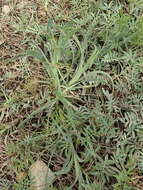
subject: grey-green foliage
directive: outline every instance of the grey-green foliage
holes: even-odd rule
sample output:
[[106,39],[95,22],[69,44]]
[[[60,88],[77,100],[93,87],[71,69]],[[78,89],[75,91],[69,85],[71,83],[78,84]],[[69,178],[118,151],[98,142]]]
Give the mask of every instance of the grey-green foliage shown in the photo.
[[[142,151],[142,119],[143,115],[141,106],[143,98],[142,93],[142,56],[140,51],[142,35],[137,37],[137,34],[141,34],[140,25],[142,25],[142,18],[135,20],[133,15],[126,14],[124,11],[124,6],[117,1],[116,2],[98,1],[98,3],[85,1],[70,1],[72,8],[76,10],[82,8],[80,17],[73,18],[73,14],[70,21],[66,22],[55,22],[51,19],[44,25],[36,25],[32,28],[27,29],[28,34],[34,35],[35,39],[30,39],[29,48],[25,53],[25,57],[32,57],[40,62],[44,71],[44,81],[40,81],[47,85],[49,89],[48,93],[46,88],[42,89],[44,92],[44,97],[39,105],[35,100],[36,109],[31,109],[30,114],[26,115],[19,125],[13,127],[24,135],[14,143],[8,146],[8,150],[9,154],[15,153],[18,157],[13,158],[14,168],[18,171],[32,163],[34,158],[42,157],[51,167],[55,168],[55,172],[57,176],[57,181],[56,185],[58,189],[71,189],[75,187],[80,190],[85,189],[91,190],[96,189],[104,190],[109,189],[121,190],[134,189],[133,184],[133,177],[138,169],[142,174],[142,157],[137,155]],[[60,184],[59,181],[65,177],[68,184]],[[24,159],[28,157],[27,165],[25,165]],[[83,9],[86,13],[84,18]]]
[[[106,41],[102,48],[100,43],[96,45],[88,40],[93,34],[97,22],[90,24],[85,32],[79,32],[83,27],[78,27],[74,30],[72,32],[67,24],[56,28],[54,23],[49,23],[48,28],[50,32],[45,36],[46,40],[45,43],[41,34],[33,44],[32,50],[28,50],[27,54],[37,59],[42,63],[49,78],[51,79],[51,85],[54,90],[54,95],[52,98],[54,109],[52,109],[50,123],[46,123],[52,128],[54,143],[50,140],[47,144],[49,154],[54,155],[58,154],[64,157],[65,161],[60,171],[57,171],[57,176],[68,175],[73,169],[75,173],[75,178],[71,187],[78,183],[79,190],[85,187],[89,188],[93,187],[97,188],[99,183],[99,188],[103,189],[107,188],[105,184],[110,182],[112,177],[117,182],[112,186],[115,188],[131,189],[130,184],[132,181],[131,176],[135,169],[136,165],[127,165],[126,160],[130,161],[131,152],[134,159],[134,149],[137,143],[136,134],[138,123],[138,118],[135,120],[134,110],[128,111],[128,110],[123,114],[121,103],[121,101],[128,103],[128,99],[121,100],[113,95],[121,92],[116,85],[114,89],[114,81],[117,77],[119,81],[122,80],[120,75],[112,77],[105,70],[99,67],[100,63],[103,64],[115,62],[124,64],[124,57],[121,61],[118,57],[118,53],[123,57],[123,49],[129,50],[128,49],[132,39],[132,32],[129,24],[130,20],[130,16],[122,15],[116,18],[113,28],[106,28],[107,32],[100,35]],[[81,112],[77,105],[83,107],[78,103],[76,102],[71,94],[76,92],[76,90],[81,90],[85,88],[90,89],[95,87],[95,91],[90,91],[97,96],[94,101],[95,106],[92,110],[86,106],[84,112]],[[123,155],[115,152],[116,149],[120,151],[120,141],[130,141],[130,139],[135,140],[130,149],[128,143],[126,143],[129,149],[126,154],[126,149],[123,145]],[[98,96],[96,93],[96,88],[99,88],[97,92],[100,91],[100,109],[96,111],[96,100]],[[134,84],[135,89],[139,82],[134,80],[134,74],[130,76],[130,73],[127,80],[133,79]],[[44,107],[28,117],[30,119],[38,113],[48,108]],[[90,171],[86,171],[86,165],[90,164],[92,163]],[[75,71],[69,71],[69,67],[76,67]],[[106,56],[110,54],[113,58],[109,60]],[[73,29],[74,25],[74,22],[69,24]],[[120,51],[111,53],[113,49]],[[138,71],[132,71],[135,72],[135,76],[138,75]],[[91,51],[86,51],[91,46]],[[104,55],[104,59],[102,61],[102,55]],[[79,95],[79,100],[83,101]],[[119,127],[123,124],[123,129]],[[63,103],[60,107],[59,102]],[[114,40],[111,36],[115,36]],[[101,153],[104,149],[104,154]],[[85,183],[88,181],[89,185]],[[92,181],[96,178],[95,182]],[[81,36],[79,39],[79,33]],[[89,102],[91,97],[89,96]]]

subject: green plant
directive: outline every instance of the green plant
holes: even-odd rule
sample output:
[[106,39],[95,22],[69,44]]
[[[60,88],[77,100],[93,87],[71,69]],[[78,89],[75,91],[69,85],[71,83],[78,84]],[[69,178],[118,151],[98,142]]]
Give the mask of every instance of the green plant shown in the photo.
[[[16,24],[16,32],[20,32],[24,36],[23,41],[26,45],[21,59],[20,55],[10,61],[21,61],[24,66],[21,74],[19,64],[16,68],[23,77],[17,83],[15,92],[11,88],[7,90],[7,85],[12,86],[6,75],[2,74],[2,87],[0,90],[0,95],[3,102],[0,102],[0,108],[2,112],[0,119],[2,123],[0,127],[0,133],[3,139],[8,139],[5,150],[10,159],[4,171],[13,171],[9,175],[12,175],[28,169],[33,162],[38,159],[43,159],[46,163],[55,173],[57,177],[53,188],[58,189],[90,189],[88,190],[98,189],[102,190],[111,189],[119,190],[124,189],[137,189],[138,184],[134,184],[134,177],[142,174],[142,106],[143,102],[142,87],[142,54],[141,50],[142,42],[141,32],[142,24],[142,18],[140,15],[140,8],[134,5],[139,3],[137,1],[122,4],[120,1],[80,1],[74,0],[57,2],[43,0],[41,5],[42,11],[44,4],[44,9],[49,17],[39,18],[39,15],[31,18],[31,24],[28,20],[29,16],[18,16],[19,23]],[[4,173],[8,180],[7,187],[12,183],[11,187],[16,190],[25,188],[24,182],[18,182],[13,178],[9,181],[9,176]],[[18,79],[15,77],[14,83]]]

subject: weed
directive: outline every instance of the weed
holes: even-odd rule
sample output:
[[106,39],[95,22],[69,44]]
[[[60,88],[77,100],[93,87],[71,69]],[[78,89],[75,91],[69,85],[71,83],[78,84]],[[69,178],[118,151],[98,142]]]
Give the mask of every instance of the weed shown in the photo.
[[28,169],[33,162],[38,159],[43,159],[56,175],[56,181],[51,188],[56,189],[77,189],[82,190],[87,189],[91,190],[96,189],[104,190],[108,189],[123,190],[131,190],[139,188],[143,182],[134,183],[134,178],[142,176],[142,106],[143,102],[142,89],[142,54],[141,50],[142,44],[142,17],[136,1],[130,1],[128,5],[119,1],[111,2],[78,1],[74,0],[68,1],[44,1],[40,2],[40,6],[44,7],[47,16],[41,20],[37,17],[32,17],[31,22],[27,26],[28,21],[27,17],[19,16],[20,22],[16,28],[24,37],[23,44],[26,43],[26,47],[22,54],[22,58],[16,56],[14,60],[23,61],[29,66],[25,66],[22,75],[24,79],[16,88],[15,93],[11,87],[8,92],[7,81],[7,77],[2,73],[2,81],[0,110],[2,110],[0,131],[3,141],[7,138],[6,153],[10,159],[4,171],[11,171],[11,181],[6,174],[6,178],[11,189],[19,189],[29,188],[29,179],[27,178],[21,182],[17,182],[13,176]]

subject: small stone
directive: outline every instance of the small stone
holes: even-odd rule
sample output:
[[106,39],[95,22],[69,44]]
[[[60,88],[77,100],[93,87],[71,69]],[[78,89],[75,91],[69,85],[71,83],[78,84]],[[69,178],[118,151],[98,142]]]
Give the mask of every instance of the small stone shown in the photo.
[[6,15],[8,15],[9,14],[11,10],[9,6],[8,5],[4,5],[2,9],[2,12]]
[[46,187],[54,182],[55,178],[55,175],[53,173],[47,166],[43,161],[39,160],[37,161],[33,164],[31,166],[29,169],[29,171],[32,181],[32,190],[45,190]]

